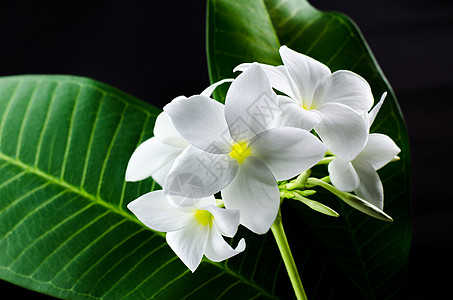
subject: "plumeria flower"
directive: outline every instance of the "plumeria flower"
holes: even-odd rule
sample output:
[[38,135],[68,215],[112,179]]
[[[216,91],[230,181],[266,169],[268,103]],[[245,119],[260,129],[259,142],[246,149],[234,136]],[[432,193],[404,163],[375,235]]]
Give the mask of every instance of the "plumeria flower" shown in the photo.
[[[328,169],[332,184],[341,191],[348,192],[354,191],[356,195],[372,204],[382,210],[383,208],[384,196],[382,183],[376,171],[394,159],[397,154],[401,151],[391,138],[386,135],[377,133],[369,134],[367,142],[362,151],[352,160],[339,155],[329,164]],[[377,114],[385,99],[387,93],[384,93],[379,102],[367,116],[366,122],[370,128]]]
[[[340,70],[332,73],[327,66],[312,58],[283,46],[279,49],[284,66],[278,66],[262,65],[270,79],[273,88],[285,94],[278,97],[280,113],[273,126],[292,126],[308,130],[314,128],[320,137],[330,150],[343,156],[351,159],[359,153],[367,141],[367,128],[360,116],[368,111],[374,102],[370,86],[362,77],[350,71]],[[235,68],[235,71],[245,71],[251,64],[241,64]]]
[[[256,233],[262,234],[267,232],[276,218],[280,203],[278,181],[291,178],[316,164],[325,154],[327,147],[308,131],[292,127],[283,127],[270,129],[278,111],[277,100],[266,74],[258,64],[253,64],[233,81],[227,93],[225,105],[214,101],[205,95],[197,95],[184,100],[176,99],[163,108],[170,116],[176,129],[191,144],[176,160],[167,178],[164,188],[165,193],[187,196],[192,192],[180,187],[186,182],[191,182],[191,190],[198,181],[200,197],[214,194],[222,190],[222,198],[227,209],[240,209],[240,223]],[[188,172],[193,176],[185,176]]]
[[[140,181],[150,176],[161,186],[163,186],[166,178],[175,160],[190,144],[177,132],[169,116],[164,111],[158,115],[155,124],[153,137],[145,141],[135,150],[130,159],[126,171],[126,181]],[[233,79],[224,79],[211,85],[202,92],[201,95],[210,96],[218,86],[224,83],[233,81]],[[180,96],[175,99],[188,99],[184,96]]]
[[192,199],[192,205],[183,207],[177,205],[173,202],[174,198],[167,197],[161,190],[151,192],[142,196],[128,204],[128,208],[136,215],[139,220],[151,229],[162,232],[167,232],[166,237],[167,243],[189,269],[194,272],[199,265],[204,254],[211,261],[219,262],[229,258],[241,252],[245,249],[245,243],[244,238],[240,240],[237,247],[234,249],[226,242],[222,236],[232,237],[236,234],[239,223],[239,211],[216,207],[216,199],[212,196],[196,200]]

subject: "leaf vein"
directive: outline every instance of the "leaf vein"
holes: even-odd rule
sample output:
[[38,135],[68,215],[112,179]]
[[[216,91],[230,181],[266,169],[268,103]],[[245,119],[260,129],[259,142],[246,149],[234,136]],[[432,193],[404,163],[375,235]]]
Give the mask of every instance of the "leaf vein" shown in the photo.
[[26,111],[23,119],[22,120],[18,136],[18,141],[16,147],[16,157],[17,159],[20,155],[21,147],[25,125],[28,120],[32,104],[34,101],[36,97],[36,93],[38,89],[40,82],[37,82],[35,87],[30,98],[30,100],[27,104]]
[[100,118],[100,113],[106,94],[105,92],[101,91],[102,95],[103,95],[101,99],[99,100],[99,104],[91,130],[90,136],[87,147],[87,151],[86,156],[84,162],[84,166],[81,180],[80,187],[82,190],[85,183],[88,168],[88,164],[90,159],[92,146],[94,138],[94,134],[96,130],[99,118]]
[[42,203],[36,207],[31,211],[30,211],[17,223],[11,228],[5,234],[2,238],[2,240],[6,238],[18,227],[26,222],[28,218],[38,212],[39,210],[48,205],[60,197],[68,191],[62,191],[62,192],[52,197],[46,201]]
[[39,139],[37,145],[37,149],[35,157],[34,167],[37,167],[39,159],[43,141],[45,133],[47,130],[48,125],[51,114],[51,110],[55,99],[56,92],[61,83],[57,82],[57,84],[51,95],[51,97],[48,108],[48,112],[44,121],[43,127],[41,131]]
[[118,133],[123,123],[125,113],[128,107],[127,103],[124,107],[122,113],[121,111],[121,116],[109,145],[101,170],[98,183],[97,192],[96,196],[99,198],[101,194],[101,190],[104,176],[107,165],[110,158],[110,154],[114,144],[118,135]]
[[63,179],[64,177],[65,172],[70,148],[72,139],[74,123],[75,115],[77,110],[76,108],[78,104],[82,88],[80,86],[74,102],[74,103],[71,114],[67,141],[66,142],[65,150],[60,174],[60,179]]
[[1,150],[2,142],[3,132],[7,117],[13,103],[16,99],[17,93],[23,81],[21,80],[20,80],[17,85],[9,100],[3,113],[0,125],[0,148]]
[[[111,212],[106,211],[90,221],[90,222],[84,225],[75,232],[70,235],[64,239],[64,240],[59,246],[54,249],[44,257],[40,264],[33,270],[32,271],[31,276],[33,276],[43,264],[44,264],[53,256],[63,247],[66,245],[66,242],[72,239],[85,230],[85,229],[94,224],[100,219],[107,215],[107,214]],[[24,249],[26,250],[30,248],[35,244],[36,244],[42,240],[43,236],[42,236],[37,239],[36,239],[34,243],[30,245],[26,248]],[[53,232],[62,225],[57,226],[52,228],[52,232]],[[93,204],[90,204],[89,207],[93,206]]]
[[110,269],[105,270],[104,274],[94,283],[92,288],[90,289],[90,293],[94,293],[93,292],[107,275],[108,274],[112,272],[115,268],[125,260],[130,257],[132,256],[146,244],[153,239],[156,235],[154,235],[147,238],[132,251],[126,255],[124,256],[109,268]]

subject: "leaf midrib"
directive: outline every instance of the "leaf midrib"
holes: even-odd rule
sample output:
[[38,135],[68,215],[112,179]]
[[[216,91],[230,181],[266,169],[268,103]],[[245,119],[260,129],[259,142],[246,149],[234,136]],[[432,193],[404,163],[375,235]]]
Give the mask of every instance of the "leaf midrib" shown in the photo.
[[[0,152],[0,159],[6,161],[10,164],[14,165],[23,169],[27,172],[34,174],[40,177],[53,184],[60,186],[69,191],[79,195],[96,203],[103,206],[112,211],[138,224],[143,225],[139,220],[135,218],[131,215],[107,202],[101,198],[90,194],[81,188],[76,187],[70,184],[64,180],[53,176],[42,171],[35,167],[30,166],[17,159],[12,158],[4,153]],[[166,235],[160,232],[152,231],[162,236]]]
[[[76,194],[104,207],[108,210],[120,215],[128,220],[133,222],[144,228],[165,239],[165,233],[152,230],[145,226],[134,216],[119,208],[104,200],[99,196],[93,195],[87,192],[81,187],[74,186],[62,179],[54,177],[50,174],[44,172],[36,167],[30,166],[16,158],[13,158],[0,151],[0,160],[5,160],[8,164],[13,165],[22,169],[27,173],[31,173],[45,179],[48,183],[57,185],[68,191]],[[221,269],[222,271],[235,277],[242,282],[252,287],[267,297],[274,299],[278,299],[279,298],[271,294],[255,283],[245,278],[240,274],[237,273],[232,270],[225,264],[214,262],[206,259],[202,261],[211,264]]]

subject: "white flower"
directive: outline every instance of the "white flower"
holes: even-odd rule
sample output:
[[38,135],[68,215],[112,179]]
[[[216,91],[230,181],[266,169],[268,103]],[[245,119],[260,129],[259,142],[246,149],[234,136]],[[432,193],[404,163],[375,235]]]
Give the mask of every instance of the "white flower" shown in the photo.
[[[352,158],[356,156],[365,145],[367,138],[367,128],[360,116],[368,111],[373,103],[373,98],[369,84],[360,76],[350,71],[340,70],[332,73],[327,66],[303,54],[294,51],[283,45],[280,49],[280,53],[284,66],[278,66],[262,65],[270,79],[272,86],[288,96],[278,96],[280,113],[274,126],[292,126],[308,130],[315,129],[320,137],[330,150],[345,157]],[[241,64],[234,69],[241,72],[248,68],[251,64]]]
[[[400,150],[391,138],[386,135],[377,133],[373,133],[368,136],[367,143],[361,152],[352,160],[339,155],[329,164],[328,168],[332,184],[341,191],[347,192],[354,191],[356,195],[367,201],[382,210],[384,201],[383,186],[378,174],[376,171],[394,159]],[[379,102],[368,115],[367,113],[366,122],[371,126],[385,98],[386,94],[385,92]]]
[[[189,144],[177,131],[168,115],[164,112],[161,112],[156,119],[154,130],[154,137],[145,141],[135,150],[130,159],[126,171],[126,181],[140,181],[150,176],[161,186],[163,186],[166,178],[175,160],[189,145]],[[233,81],[231,79],[224,79],[213,84],[204,90],[201,94],[209,97],[218,86],[224,83]],[[180,96],[175,99],[188,99],[184,96]]]
[[233,237],[237,230],[239,223],[239,211],[226,209],[215,206],[216,202],[215,198],[212,196],[195,201],[194,198],[191,206],[180,207],[174,203],[161,190],[148,193],[142,196],[128,204],[128,208],[135,214],[140,221],[150,228],[157,231],[167,232],[166,237],[167,243],[189,269],[194,272],[200,263],[204,254],[210,260],[217,262],[227,259],[241,252],[245,249],[245,242],[242,238],[235,250],[223,239],[222,235],[229,237]]
[[[262,234],[268,231],[275,219],[280,205],[279,189],[276,181],[288,179],[295,176],[316,164],[325,154],[326,146],[306,130],[292,127],[285,127],[270,129],[278,110],[276,96],[265,73],[258,64],[254,64],[235,79],[227,92],[225,106],[203,95],[194,96],[184,100],[176,99],[163,108],[172,119],[173,123],[181,135],[192,144],[178,157],[167,178],[164,188],[165,193],[189,196],[195,189],[200,197],[214,194],[222,190],[222,198],[227,208],[240,210],[240,223],[256,233]],[[188,182],[189,190],[181,187]]]

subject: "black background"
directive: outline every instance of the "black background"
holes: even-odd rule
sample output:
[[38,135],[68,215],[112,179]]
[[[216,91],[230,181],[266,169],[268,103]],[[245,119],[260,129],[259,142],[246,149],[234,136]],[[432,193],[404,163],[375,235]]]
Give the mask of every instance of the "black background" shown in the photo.
[[[189,96],[201,92],[209,83],[205,52],[205,1],[122,1],[60,2],[61,4],[37,1],[27,5],[18,1],[1,1],[0,6],[0,76],[20,74],[70,74],[90,77],[114,86],[160,108],[179,94]],[[359,26],[396,94],[407,123],[411,143],[414,226],[410,271],[411,275],[411,299],[440,299],[450,291],[451,254],[453,250],[453,197],[447,192],[451,185],[451,143],[453,139],[453,92],[452,58],[453,50],[453,0],[410,0],[372,0],[368,1],[350,0],[311,0],[314,6],[321,9],[340,11],[351,17]],[[10,294],[12,298],[42,296],[0,280],[2,295]]]

